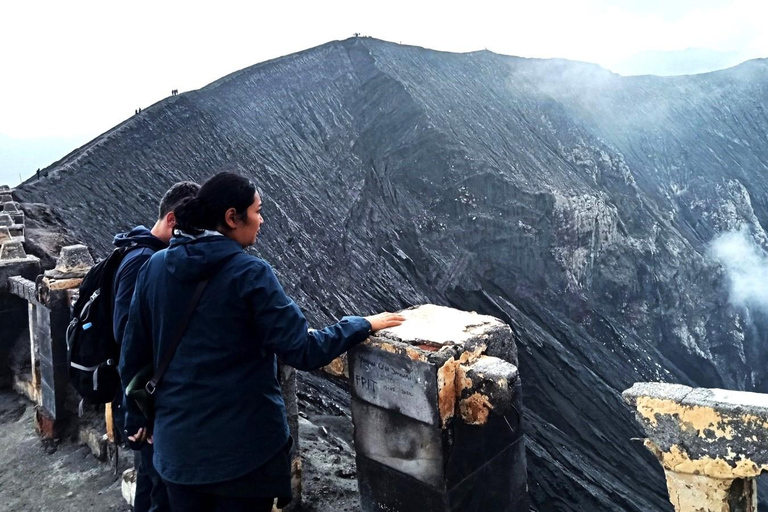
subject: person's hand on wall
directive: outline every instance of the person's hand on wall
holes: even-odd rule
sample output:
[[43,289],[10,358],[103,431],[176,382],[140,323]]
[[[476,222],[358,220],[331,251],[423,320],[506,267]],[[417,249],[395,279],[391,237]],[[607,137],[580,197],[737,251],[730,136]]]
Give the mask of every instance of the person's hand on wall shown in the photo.
[[371,331],[374,332],[383,329],[400,325],[405,321],[405,317],[397,313],[382,312],[378,314],[366,317],[365,318],[371,325]]

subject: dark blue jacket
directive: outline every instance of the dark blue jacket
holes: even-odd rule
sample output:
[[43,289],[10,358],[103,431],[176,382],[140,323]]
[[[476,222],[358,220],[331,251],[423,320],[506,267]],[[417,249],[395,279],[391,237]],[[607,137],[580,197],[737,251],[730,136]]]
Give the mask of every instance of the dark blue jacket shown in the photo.
[[129,309],[139,271],[155,252],[167,247],[166,243],[154,236],[149,229],[140,225],[128,232],[119,234],[114,237],[113,243],[117,248],[128,247],[136,247],[125,255],[115,274],[113,282],[113,331],[114,337],[118,344],[122,343],[123,334],[128,318]]
[[[364,339],[369,335],[370,323],[361,317],[344,317],[340,322],[320,331],[309,332],[307,323],[299,308],[284,292],[269,264],[244,252],[237,242],[220,235],[210,235],[194,239],[179,237],[173,239],[169,249],[156,253],[140,272],[122,345],[121,370],[124,386],[150,359],[157,366],[169,343],[177,322],[198,282],[208,276],[210,280],[172,360],[155,393],[154,464],[163,479],[179,484],[204,484],[232,480],[257,469],[284,447],[289,436],[285,410],[277,375],[277,356],[285,363],[301,370],[317,369]],[[129,417],[137,411],[128,410]]]
[[[128,318],[131,301],[140,269],[156,251],[164,249],[168,245],[153,235],[149,229],[140,225],[128,232],[116,235],[113,242],[116,248],[135,247],[125,254],[114,276],[112,285],[113,301],[113,335],[118,344],[122,343],[124,331]],[[123,399],[117,399],[113,404],[115,411],[115,426],[121,435],[126,430],[130,431],[128,435],[132,435],[140,427],[145,425],[143,421],[139,424],[124,424],[124,412],[126,404]]]

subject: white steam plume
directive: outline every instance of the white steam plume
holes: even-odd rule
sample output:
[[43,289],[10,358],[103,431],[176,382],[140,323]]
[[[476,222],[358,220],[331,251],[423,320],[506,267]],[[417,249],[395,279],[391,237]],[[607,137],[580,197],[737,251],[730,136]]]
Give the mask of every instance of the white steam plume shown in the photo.
[[730,283],[730,301],[737,306],[748,307],[757,307],[768,313],[768,253],[755,243],[750,236],[747,228],[718,235],[710,244],[710,251],[713,257],[721,263],[728,275]]

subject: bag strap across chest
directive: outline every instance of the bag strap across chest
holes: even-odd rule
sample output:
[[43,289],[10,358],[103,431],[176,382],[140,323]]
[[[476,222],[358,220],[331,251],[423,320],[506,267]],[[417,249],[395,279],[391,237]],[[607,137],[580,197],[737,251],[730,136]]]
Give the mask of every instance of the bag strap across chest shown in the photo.
[[206,279],[199,282],[176,330],[172,339],[168,350],[155,371],[153,377],[149,380],[145,386],[145,390],[151,395],[154,393],[157,385],[160,381],[174,355],[188,324],[207,285],[209,280]]

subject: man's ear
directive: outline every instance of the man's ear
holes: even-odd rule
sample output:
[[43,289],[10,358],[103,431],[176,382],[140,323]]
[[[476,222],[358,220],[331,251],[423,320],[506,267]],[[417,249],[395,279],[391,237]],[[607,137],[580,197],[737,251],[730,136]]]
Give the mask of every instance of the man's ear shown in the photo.
[[174,228],[176,224],[176,220],[175,213],[172,211],[166,215],[165,220],[166,223],[170,229]]
[[227,225],[230,229],[235,229],[237,226],[236,220],[237,218],[237,212],[235,208],[229,208],[225,213],[225,221]]

